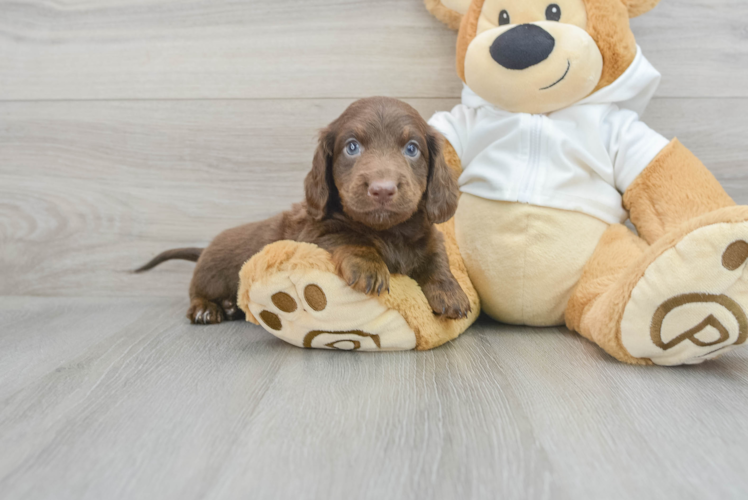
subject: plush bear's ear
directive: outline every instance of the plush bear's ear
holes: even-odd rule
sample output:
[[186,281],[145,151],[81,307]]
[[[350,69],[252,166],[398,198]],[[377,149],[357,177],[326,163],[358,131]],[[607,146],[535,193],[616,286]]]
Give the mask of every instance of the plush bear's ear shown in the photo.
[[628,9],[630,18],[633,18],[648,12],[658,5],[660,0],[622,0]]
[[473,0],[470,4],[466,13],[463,17],[457,39],[456,62],[458,76],[465,82],[465,61],[467,50],[470,44],[476,36],[478,23],[485,0]]
[[458,30],[463,16],[467,11],[472,0],[423,0],[427,9],[433,16],[453,30]]

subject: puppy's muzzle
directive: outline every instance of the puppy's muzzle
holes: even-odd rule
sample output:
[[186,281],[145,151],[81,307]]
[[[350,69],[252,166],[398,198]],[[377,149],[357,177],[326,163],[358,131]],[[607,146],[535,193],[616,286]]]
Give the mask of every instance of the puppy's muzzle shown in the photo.
[[554,50],[555,40],[551,34],[539,26],[532,24],[523,24],[508,30],[496,38],[490,48],[490,54],[493,60],[506,69],[515,70],[522,70],[538,64],[546,60]]

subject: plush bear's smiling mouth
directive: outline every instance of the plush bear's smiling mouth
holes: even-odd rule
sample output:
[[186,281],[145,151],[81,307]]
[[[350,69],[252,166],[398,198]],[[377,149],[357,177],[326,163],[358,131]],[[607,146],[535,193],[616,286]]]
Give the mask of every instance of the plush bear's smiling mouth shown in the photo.
[[[529,24],[497,26],[486,22],[484,27],[467,46],[464,57],[464,83],[480,97],[503,110],[516,113],[544,114],[565,108],[583,99],[592,93],[600,80],[603,68],[602,54],[591,35],[578,25],[547,21],[540,21]],[[536,0],[486,0],[486,2],[515,2],[519,5],[530,4]],[[577,0],[581,9],[583,0]]]
[[552,84],[546,87],[541,88],[540,90],[546,90],[551,88],[555,86],[565,79],[568,74],[570,70],[571,65],[570,60],[567,60],[567,68],[565,72],[561,78]]

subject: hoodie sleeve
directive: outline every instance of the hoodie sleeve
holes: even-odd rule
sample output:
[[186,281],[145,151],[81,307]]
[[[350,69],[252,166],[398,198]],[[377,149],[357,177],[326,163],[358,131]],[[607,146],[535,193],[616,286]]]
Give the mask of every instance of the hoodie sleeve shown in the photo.
[[475,110],[462,105],[458,105],[453,108],[451,112],[438,112],[434,114],[428,123],[443,135],[451,144],[460,158],[462,159],[467,145],[467,140],[471,125],[474,121]]
[[607,147],[614,169],[615,186],[619,192],[623,193],[644,169],[652,162],[659,152],[667,146],[669,141],[642,122],[636,112],[615,107],[603,120],[603,130],[606,137]]

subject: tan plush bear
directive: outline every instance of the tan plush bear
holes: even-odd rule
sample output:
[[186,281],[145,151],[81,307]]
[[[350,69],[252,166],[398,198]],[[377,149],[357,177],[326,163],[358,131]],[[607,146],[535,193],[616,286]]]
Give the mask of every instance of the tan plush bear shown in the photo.
[[[628,19],[652,9],[658,0],[474,0],[462,20],[457,45],[457,72],[465,84],[461,104],[449,113],[437,113],[429,123],[444,134],[462,162],[460,204],[455,219],[457,240],[470,277],[479,294],[484,312],[502,322],[540,326],[564,324],[627,363],[672,365],[698,363],[744,343],[748,335],[748,275],[748,207],[736,206],[705,166],[677,140],[668,141],[639,120],[661,77],[638,49]],[[639,236],[621,225],[630,216]],[[432,3],[428,7],[443,20]]]
[[[458,336],[478,314],[478,293],[485,312],[503,322],[541,326],[565,324],[627,363],[672,365],[702,362],[747,341],[748,276],[748,208],[736,206],[709,171],[678,140],[668,141],[638,120],[660,79],[637,46],[627,19],[653,9],[657,0],[474,0],[462,19],[457,50],[457,72],[466,84],[461,105],[430,120],[449,140],[446,153],[451,166],[459,175],[462,194],[456,218],[443,225],[452,272],[472,301],[472,316],[457,322],[435,318],[417,285],[407,277],[394,277],[391,294],[374,299],[350,290],[335,273],[327,253],[311,245],[283,241],[269,246],[242,269],[239,302],[250,321],[258,322],[276,336],[301,347],[353,350],[430,349]],[[454,26],[466,2],[425,0],[432,13]],[[636,236],[621,224],[629,216],[640,235]]]

